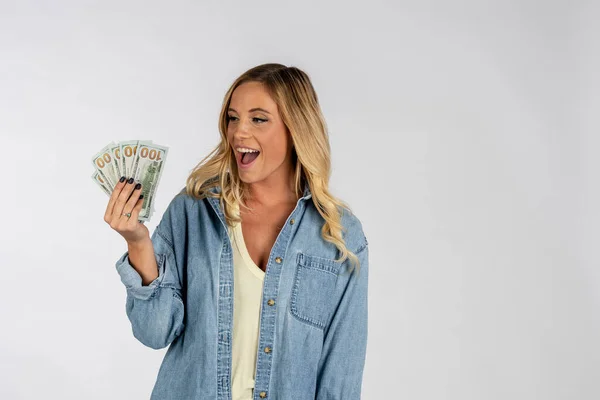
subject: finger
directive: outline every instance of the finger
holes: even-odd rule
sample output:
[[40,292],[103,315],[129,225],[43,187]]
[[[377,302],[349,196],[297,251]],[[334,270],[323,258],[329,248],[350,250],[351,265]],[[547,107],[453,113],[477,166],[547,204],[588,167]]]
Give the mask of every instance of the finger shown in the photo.
[[111,194],[104,216],[105,222],[110,222],[110,218],[113,214],[113,209],[118,197],[120,194],[123,188],[126,184],[126,179],[123,175],[115,186]]
[[123,212],[124,213],[131,213],[132,211],[136,205],[142,192],[142,187],[141,183],[139,183],[135,185],[134,190],[131,195],[124,207]]
[[[143,206],[144,200],[146,200],[142,197],[140,197],[135,205],[135,206],[131,212],[131,216],[130,220],[136,221],[137,224],[139,216],[139,215]],[[144,222],[138,221],[142,224]]]
[[124,208],[126,203],[134,189],[136,185],[133,184],[134,180],[133,178],[130,178],[125,185],[117,198],[115,205],[113,209],[112,218],[117,219],[121,217],[124,212]]

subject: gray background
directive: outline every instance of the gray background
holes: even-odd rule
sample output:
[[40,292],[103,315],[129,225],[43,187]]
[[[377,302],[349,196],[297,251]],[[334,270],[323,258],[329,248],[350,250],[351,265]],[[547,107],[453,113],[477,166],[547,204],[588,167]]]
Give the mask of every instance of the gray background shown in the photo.
[[0,118],[2,181],[0,247],[1,266],[0,399],[148,399],[164,352],[146,348],[134,339],[125,312],[125,292],[113,265],[126,248],[124,240],[102,220],[107,198],[92,181],[91,156],[111,140],[148,139],[171,147],[149,228],[153,230],[169,201],[183,185],[189,172],[218,142],[217,117],[225,90],[240,73],[259,63],[276,62],[298,66],[311,76],[328,123],[333,153],[332,191],[351,205],[364,227],[370,243],[370,328],[362,397],[369,400],[390,399],[598,399],[600,371],[600,273],[598,269],[598,182],[592,174],[597,171],[599,88],[599,6],[586,1],[399,1],[324,2],[74,1],[0,1]]

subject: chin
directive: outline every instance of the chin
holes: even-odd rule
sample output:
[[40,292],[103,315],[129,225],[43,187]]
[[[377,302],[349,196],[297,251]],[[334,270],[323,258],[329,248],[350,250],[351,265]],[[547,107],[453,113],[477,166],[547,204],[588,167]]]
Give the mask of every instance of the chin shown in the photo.
[[253,179],[248,177],[248,176],[244,174],[240,174],[238,171],[238,177],[242,183],[248,184],[253,183],[257,181],[257,179]]
[[238,171],[238,176],[241,182],[245,184],[251,184],[259,182],[264,180],[266,178],[264,177],[258,176],[255,174],[249,174],[239,173]]

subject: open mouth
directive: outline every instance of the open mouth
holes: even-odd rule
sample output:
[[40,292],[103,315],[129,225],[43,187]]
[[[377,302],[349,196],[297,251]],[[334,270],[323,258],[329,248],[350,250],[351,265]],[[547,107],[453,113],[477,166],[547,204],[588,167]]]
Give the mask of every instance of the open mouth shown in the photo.
[[254,161],[256,160],[260,153],[261,152],[257,151],[255,152],[251,152],[241,153],[240,162],[243,165],[249,165]]

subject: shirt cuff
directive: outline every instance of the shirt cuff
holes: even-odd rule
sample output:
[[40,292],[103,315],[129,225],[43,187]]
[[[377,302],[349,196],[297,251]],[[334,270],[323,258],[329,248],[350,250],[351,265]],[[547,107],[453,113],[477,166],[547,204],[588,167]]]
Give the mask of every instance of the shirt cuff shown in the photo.
[[116,269],[120,276],[122,282],[125,286],[129,294],[138,299],[143,300],[149,300],[155,295],[158,289],[164,275],[164,270],[163,265],[164,257],[156,255],[159,274],[160,275],[147,286],[142,286],[142,279],[140,275],[133,267],[130,263],[128,251],[116,262]]

